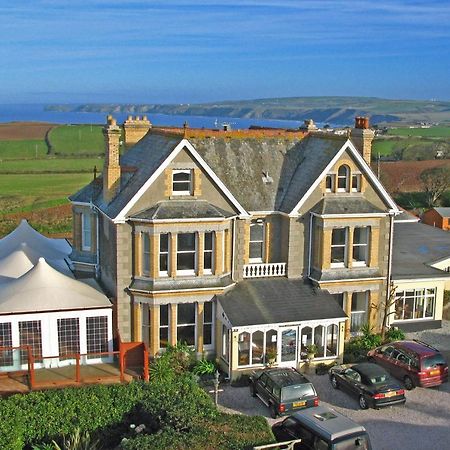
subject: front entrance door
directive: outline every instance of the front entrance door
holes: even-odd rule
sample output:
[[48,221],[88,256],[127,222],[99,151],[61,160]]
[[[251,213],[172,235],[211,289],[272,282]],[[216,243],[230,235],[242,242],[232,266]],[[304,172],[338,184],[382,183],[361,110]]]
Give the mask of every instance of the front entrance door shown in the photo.
[[292,328],[284,329],[281,334],[281,357],[279,363],[280,366],[286,366],[295,367],[297,364],[297,356],[298,334],[298,327],[294,327]]

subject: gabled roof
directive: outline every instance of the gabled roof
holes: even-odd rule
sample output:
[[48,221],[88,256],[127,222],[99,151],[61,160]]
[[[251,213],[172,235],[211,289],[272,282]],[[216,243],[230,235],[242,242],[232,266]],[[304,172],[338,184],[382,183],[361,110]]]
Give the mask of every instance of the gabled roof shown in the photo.
[[269,324],[292,323],[313,320],[335,319],[339,318],[346,319],[347,316],[331,294],[313,286],[306,281],[283,278],[244,280],[224,294],[218,296],[218,300],[233,327]]
[[446,231],[425,224],[414,222],[399,222],[394,224],[393,258],[392,265],[392,275],[395,280],[405,279],[428,278],[439,278],[450,277],[450,273],[440,270],[429,265],[437,260],[450,256],[450,234]]
[[[303,138],[284,139],[280,136],[265,138],[234,137],[229,139],[222,137],[184,139],[180,136],[166,134],[152,130],[121,157],[121,167],[133,167],[133,171],[123,171],[121,179],[121,191],[110,204],[104,204],[101,193],[101,185],[97,179],[70,198],[73,202],[92,203],[98,207],[109,217],[118,221],[125,221],[132,207],[175,156],[184,148],[207,173],[240,215],[256,211],[277,211],[296,214],[298,209],[344,151],[348,151],[353,154],[359,165],[371,181],[389,209],[398,210],[395,204],[376,178],[350,141],[344,137],[311,134]],[[157,205],[148,205],[152,208]]]
[[64,275],[47,264],[44,258],[40,258],[36,266],[19,278],[2,284],[0,291],[0,314],[24,312],[34,312],[112,307],[106,296],[96,289],[87,284]]
[[445,217],[450,217],[450,207],[435,207],[434,209],[440,216]]

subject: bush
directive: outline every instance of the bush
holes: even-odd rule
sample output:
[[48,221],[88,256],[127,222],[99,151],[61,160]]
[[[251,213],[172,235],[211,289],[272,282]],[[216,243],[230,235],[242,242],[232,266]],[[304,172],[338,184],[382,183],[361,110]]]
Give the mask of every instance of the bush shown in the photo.
[[390,328],[386,334],[386,340],[389,342],[400,340],[404,340],[405,338],[405,334],[403,331],[403,330],[396,328]]

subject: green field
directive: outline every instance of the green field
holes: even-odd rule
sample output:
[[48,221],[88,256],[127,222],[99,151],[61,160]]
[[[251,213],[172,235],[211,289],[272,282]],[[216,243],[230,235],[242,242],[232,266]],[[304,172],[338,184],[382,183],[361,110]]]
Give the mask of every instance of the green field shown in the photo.
[[405,136],[428,137],[450,137],[450,126],[435,126],[428,128],[408,128],[410,127],[392,128],[388,129],[388,134],[395,136]]
[[19,160],[4,160],[0,162],[0,173],[32,173],[81,173],[85,172],[92,173],[95,165],[99,174],[103,166],[103,158],[54,158]]
[[0,178],[0,213],[15,211],[21,211],[31,205],[39,206],[39,208],[48,207],[47,202],[57,200],[61,202],[56,204],[67,203],[67,197],[77,191],[92,180],[92,174],[50,174],[2,175]]
[[45,157],[47,153],[47,147],[45,141],[41,140],[11,140],[13,141],[6,140],[4,141],[0,140],[0,160],[11,159],[36,158]]
[[58,126],[52,129],[49,134],[49,139],[51,146],[51,152],[59,154],[89,154],[96,155],[104,153],[104,140],[102,132],[102,126],[98,125],[64,125],[62,126]]

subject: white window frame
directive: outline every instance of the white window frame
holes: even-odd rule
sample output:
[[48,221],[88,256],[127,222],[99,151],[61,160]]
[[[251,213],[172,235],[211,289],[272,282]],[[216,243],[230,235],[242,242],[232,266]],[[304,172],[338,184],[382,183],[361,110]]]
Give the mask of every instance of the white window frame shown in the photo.
[[[183,327],[190,327],[194,326],[194,344],[190,345],[188,343],[189,347],[196,348],[197,344],[198,336],[198,305],[197,303],[193,303],[189,302],[191,303],[181,303],[177,305],[177,312],[176,319],[177,321],[176,326],[177,342],[179,341],[178,332],[178,328]],[[187,305],[193,305],[194,307],[194,322],[192,323],[180,323],[178,320],[179,306],[183,305],[189,304]]]
[[[190,168],[185,170],[173,170],[172,173],[172,195],[175,196],[188,195],[192,195],[193,181],[193,172]],[[189,189],[187,190],[175,191],[174,187],[177,183],[181,184],[182,183],[189,183]],[[178,174],[189,174],[189,181],[181,181],[175,180],[175,175],[177,175]]]
[[[349,232],[348,227],[337,227],[332,229],[331,243],[330,245],[331,249],[330,256],[330,267],[333,268],[341,268],[346,266],[346,264],[348,253],[348,234]],[[344,230],[345,234],[344,244],[333,244],[333,234],[334,230]],[[344,261],[342,262],[332,262],[333,250],[333,248],[341,248],[343,247],[344,249],[344,258],[343,256]]]
[[[206,274],[212,274],[214,270],[214,266],[215,244],[215,240],[217,236],[215,232],[211,231],[212,232],[205,232],[204,235],[204,241],[203,239],[204,244],[203,255],[202,254],[203,260],[203,273]],[[212,254],[211,255],[211,268],[205,268],[205,254],[207,254],[208,253]],[[206,249],[205,245],[206,241],[206,234],[211,234],[211,249]]]
[[[363,312],[365,316],[365,323],[367,323],[368,317],[368,309],[369,291],[359,291],[355,292],[351,292],[351,313],[350,318],[351,334],[353,335],[357,335],[362,333],[358,330],[352,329],[352,316],[355,314],[361,315]],[[357,295],[360,294],[364,294],[364,309],[362,310],[353,310],[353,295]]]
[[[205,302],[204,306],[203,307],[203,328],[202,332],[204,337],[205,325],[211,325],[211,343],[209,344],[204,344],[204,348],[210,349],[214,348],[215,344],[215,304],[214,302]],[[211,322],[206,322],[205,319],[204,308],[206,304],[206,303],[210,303],[211,305]],[[197,323],[196,326],[197,328]]]
[[91,214],[87,213],[81,213],[81,247],[83,251],[90,251],[92,247],[92,229]]
[[[351,172],[349,166],[345,164],[342,164],[338,169],[336,177],[336,182],[337,192],[348,192],[349,190],[349,183],[351,179]],[[341,179],[345,179],[345,187],[343,188],[339,187],[339,180]],[[345,176],[339,174],[340,169],[345,169]]]
[[[249,262],[252,263],[261,263],[264,261],[265,243],[265,222],[263,219],[259,219],[254,221],[250,224],[249,241]],[[261,243],[262,246],[261,257],[255,258],[250,257],[250,252],[252,242],[253,243]],[[255,226],[261,226],[262,230],[262,236],[261,240],[252,240],[251,232],[251,228]]]
[[[425,287],[424,288],[412,289],[405,289],[402,291],[396,293],[396,300],[394,306],[394,322],[408,322],[426,320],[433,320],[435,316],[436,305],[437,289],[436,287],[433,288]],[[412,318],[408,319],[404,319],[405,302],[407,298],[413,298],[413,303]],[[415,318],[416,307],[418,299],[423,299],[423,315],[419,318]],[[395,318],[395,312],[396,304],[398,299],[402,299],[402,318]],[[432,312],[431,316],[426,316],[427,305],[430,300],[432,303]],[[414,292],[414,297],[406,296],[406,292]],[[422,291],[425,293],[422,296]]]
[[[176,240],[176,274],[181,276],[190,275],[196,275],[198,268],[198,232],[189,232],[187,233],[178,233]],[[178,248],[178,237],[183,234],[194,234],[194,250],[184,251],[186,250],[180,251]],[[178,270],[178,255],[181,253],[185,253],[194,254],[194,269],[184,269]]]
[[[159,240],[158,259],[158,264],[159,276],[163,277],[167,277],[170,271],[170,255],[171,237],[170,233],[161,233],[159,236]],[[161,236],[163,235],[167,235],[168,244],[167,247],[167,251],[161,251]],[[160,259],[162,254],[166,254],[167,256],[167,270],[161,270],[161,259]]]
[[[370,241],[370,233],[371,231],[369,226],[364,226],[362,227],[355,227],[353,230],[353,248],[351,249],[352,255],[351,253],[352,259],[352,267],[367,267],[369,259]],[[361,229],[365,230],[365,236],[366,242],[360,243],[362,242],[356,243],[355,240],[355,233],[356,229]],[[354,260],[354,251],[356,247],[360,248],[365,247],[365,256],[364,260]]]
[[[161,329],[163,329],[167,330],[167,335],[168,345],[170,342],[170,338],[171,316],[171,305],[169,304],[163,304],[165,305],[160,305],[160,307],[162,306],[166,307],[167,305],[167,325],[161,325],[161,307],[159,310],[159,321],[158,332],[159,350],[161,351],[165,351],[167,347],[161,347]],[[150,334],[150,329],[149,331],[149,336]]]
[[[150,237],[149,233],[143,232],[141,232],[141,269],[142,275],[148,277],[150,274]],[[148,248],[145,247],[146,239],[148,244]],[[148,266],[146,269],[146,265]]]

